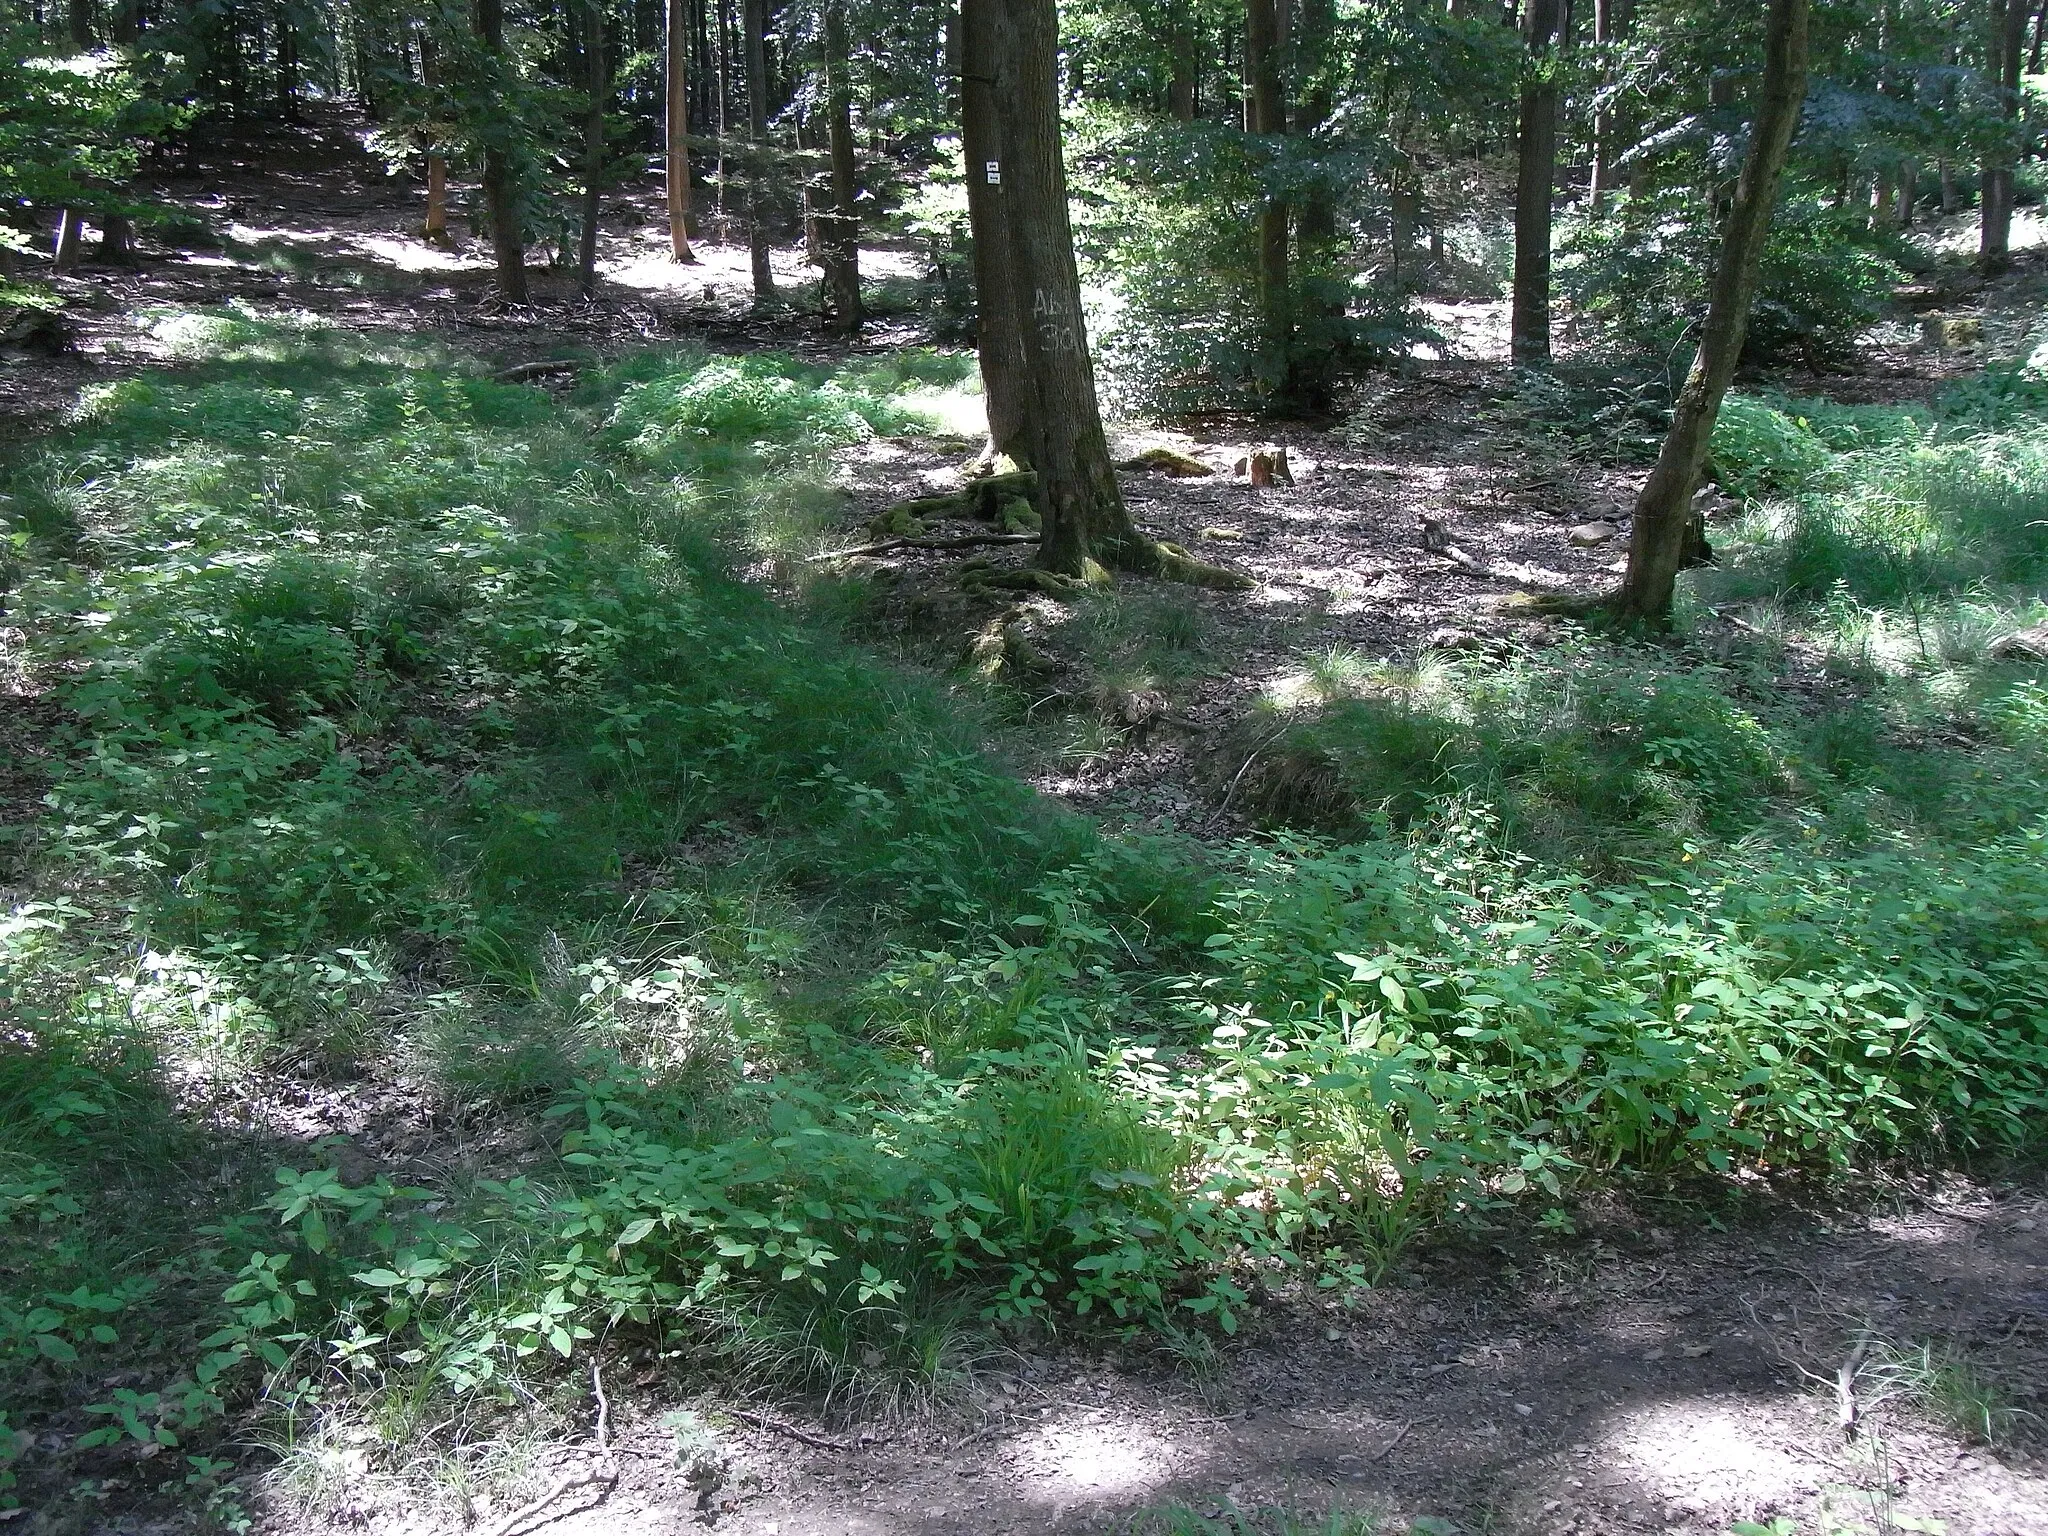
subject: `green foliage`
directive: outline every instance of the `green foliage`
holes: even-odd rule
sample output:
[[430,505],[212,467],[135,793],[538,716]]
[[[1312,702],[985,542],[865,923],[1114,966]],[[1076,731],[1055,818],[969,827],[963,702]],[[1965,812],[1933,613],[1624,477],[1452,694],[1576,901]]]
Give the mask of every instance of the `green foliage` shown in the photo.
[[[569,401],[489,379],[430,347],[220,314],[159,321],[188,366],[106,386],[6,468],[4,511],[22,569],[11,601],[71,711],[28,878],[53,891],[0,923],[0,1000],[20,1047],[0,1056],[0,1220],[23,1260],[0,1277],[0,1383],[25,1425],[72,1406],[76,1455],[132,1443],[208,1458],[226,1412],[374,1400],[401,1440],[446,1396],[515,1396],[608,1332],[852,1406],[916,1406],[960,1384],[1000,1332],[1235,1329],[1254,1280],[1347,1289],[1380,1281],[1427,1226],[1528,1199],[1550,1205],[1600,1170],[1842,1169],[1890,1156],[2036,1145],[2048,1088],[2042,817],[2048,703],[2019,678],[1980,693],[1978,747],[1904,750],[1889,734],[1900,696],[1807,718],[1755,668],[1674,670],[1661,654],[1585,644],[1516,664],[1386,671],[1330,656],[1270,720],[1235,795],[1338,836],[1279,835],[1206,852],[1102,836],[994,768],[956,707],[735,581],[711,536],[765,511],[825,448],[910,422],[914,391],[958,381],[962,360],[927,354],[844,369],[656,351],[592,370]],[[293,1159],[231,1158],[181,1109],[285,1062],[346,1073],[373,1059],[419,1094],[507,1128],[531,1157],[412,1184],[319,1143]],[[1203,610],[1174,597],[1075,608],[1073,639],[1104,677],[1133,686],[1203,665]],[[1941,451],[1912,432],[1782,408],[1839,459]],[[148,1371],[101,1390],[115,1355]]]
[[[1691,353],[1717,254],[1718,234],[1707,201],[1697,189],[1685,186],[1618,200],[1604,213],[1580,215],[1567,223],[1560,237],[1557,289],[1615,345],[1662,360],[1673,373],[1682,372]],[[1744,358],[1755,365],[1797,361],[1817,367],[1844,356],[1859,333],[1880,316],[1881,306],[1903,276],[1889,248],[1858,219],[1795,195],[1785,200],[1773,218],[1745,340]]]

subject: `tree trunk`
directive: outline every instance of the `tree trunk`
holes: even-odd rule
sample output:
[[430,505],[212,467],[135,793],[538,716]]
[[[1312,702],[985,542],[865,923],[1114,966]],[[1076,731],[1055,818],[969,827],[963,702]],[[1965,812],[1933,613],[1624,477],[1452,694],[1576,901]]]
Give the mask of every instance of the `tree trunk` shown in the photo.
[[1903,229],[1912,229],[1915,219],[1915,206],[1918,195],[1918,183],[1919,165],[1917,161],[1909,158],[1902,162],[1899,171],[1898,202],[1898,224]]
[[1169,58],[1168,112],[1177,120],[1190,123],[1195,117],[1198,66],[1196,20],[1189,0],[1181,0],[1172,9],[1167,42]]
[[[1293,359],[1294,324],[1289,257],[1289,206],[1277,186],[1268,186],[1258,216],[1257,288],[1266,357],[1261,371],[1269,388],[1283,397],[1288,391]],[[1287,126],[1282,61],[1286,45],[1287,0],[1248,0],[1245,36],[1245,131],[1268,138],[1273,162],[1281,158]]]
[[1005,454],[1020,464],[1029,462],[1032,452],[1025,438],[1028,417],[1021,313],[1017,300],[1020,285],[1013,268],[1009,220],[1013,185],[1004,177],[1005,147],[998,105],[995,8],[1004,0],[961,0],[962,133],[976,289],[976,334],[989,430],[988,459]]
[[826,0],[824,22],[829,147],[831,167],[832,207],[827,221],[828,237],[825,243],[825,282],[831,309],[829,330],[847,337],[858,333],[862,320],[858,265],[859,235],[855,149],[851,118],[851,86],[845,0]]
[[697,261],[689,244],[690,177],[687,147],[688,131],[688,52],[690,41],[688,0],[668,0],[665,48],[665,159],[666,201],[672,257],[676,263],[690,264]]
[[744,65],[747,106],[748,143],[747,210],[753,290],[758,302],[771,302],[775,296],[768,228],[766,130],[768,78],[766,56],[766,0],[743,0]]
[[1656,465],[1637,500],[1626,577],[1609,608],[1623,622],[1661,627],[1669,623],[1677,576],[1696,537],[1690,502],[1704,466],[1715,420],[1739,359],[1779,183],[1799,121],[1807,82],[1809,0],[1771,0],[1766,33],[1766,64],[1762,91],[1734,201],[1725,225],[1697,353],[1676,401],[1672,421]]
[[1518,169],[1511,321],[1511,356],[1516,365],[1544,364],[1550,359],[1551,220],[1555,178],[1557,90],[1546,55],[1558,33],[1564,0],[1527,0],[1524,37],[1529,53],[1539,56],[1521,94],[1518,129]]
[[[111,212],[104,215],[102,237],[98,252],[99,260],[109,263],[126,263],[134,259],[132,222],[125,213]],[[115,43],[125,49],[133,47],[139,40],[140,0],[117,0],[113,15],[112,36]]]
[[[514,128],[501,113],[487,129],[482,180],[482,188],[490,222],[499,289],[506,303],[527,303],[528,293],[518,185],[509,140]],[[504,68],[503,0],[476,0],[476,34],[497,68]]]
[[[1589,210],[1596,214],[1602,211],[1614,177],[1610,163],[1612,135],[1614,130],[1611,108],[1599,104],[1594,111],[1591,128],[1590,167],[1587,198]],[[1592,42],[1601,50],[1599,90],[1604,91],[1612,85],[1613,72],[1604,50],[1616,40],[1617,0],[1594,0]]]
[[[431,243],[443,246],[450,244],[447,222],[447,161],[445,155],[430,148],[426,157],[427,184],[425,217],[421,236]],[[419,51],[422,82],[438,116],[442,104],[438,94],[440,80],[438,44],[429,21],[422,29],[419,39]]]
[[[53,252],[54,265],[57,270],[69,271],[77,266],[82,253],[84,226],[83,210],[67,207],[61,211]],[[93,47],[90,0],[68,0],[68,29],[72,45],[82,53]]]
[[[2000,272],[2010,265],[2009,242],[2014,190],[2014,148],[2008,141],[1986,155],[1981,173],[1979,266],[1987,272]],[[2026,0],[1994,0],[1993,55],[1990,72],[2000,87],[2003,115],[2009,125],[2016,123],[2020,105],[2019,89],[2025,31],[2032,10]]]
[[606,110],[610,89],[604,25],[606,0],[590,0],[589,25],[586,37],[588,102],[586,119],[583,212],[579,257],[579,290],[585,301],[595,298],[597,252],[605,153]]
[[2048,30],[2048,0],[2043,0],[2035,13],[2033,38],[2027,72],[2034,74],[2042,73],[2044,32]]

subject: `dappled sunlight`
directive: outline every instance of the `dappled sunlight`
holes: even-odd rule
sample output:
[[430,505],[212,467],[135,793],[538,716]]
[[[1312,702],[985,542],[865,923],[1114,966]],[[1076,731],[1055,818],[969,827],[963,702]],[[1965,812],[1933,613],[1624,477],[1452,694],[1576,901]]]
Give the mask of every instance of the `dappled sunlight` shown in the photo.
[[1787,1422],[1785,1406],[1754,1398],[1709,1397],[1667,1400],[1617,1413],[1607,1426],[1600,1448],[1610,1464],[1629,1473],[1647,1490],[1685,1511],[1728,1519],[1753,1519],[1815,1489],[1818,1474],[1811,1462],[1786,1446],[1788,1435],[1795,1446],[1820,1426],[1811,1423]]

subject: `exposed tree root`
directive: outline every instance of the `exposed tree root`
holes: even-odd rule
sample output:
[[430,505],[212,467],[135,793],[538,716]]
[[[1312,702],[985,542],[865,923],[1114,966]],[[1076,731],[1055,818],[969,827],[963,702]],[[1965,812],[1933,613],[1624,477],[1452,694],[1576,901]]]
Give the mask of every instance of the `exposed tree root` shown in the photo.
[[1027,469],[1014,472],[984,475],[971,480],[960,492],[913,498],[891,506],[878,520],[894,521],[897,517],[923,519],[969,516],[987,522],[1001,522],[1008,503],[1020,499],[1029,501],[1038,484],[1037,474]]
[[1006,533],[975,534],[931,539],[905,536],[847,549],[826,551],[808,558],[807,564],[858,557],[873,557],[903,549],[948,550],[1007,544],[1036,544],[1039,536],[1034,533]]
[[1131,558],[1121,558],[1116,562],[1122,567],[1157,576],[1163,579],[1216,591],[1244,591],[1254,589],[1258,584],[1256,579],[1246,574],[1201,560],[1182,547],[1167,541],[1145,541]]

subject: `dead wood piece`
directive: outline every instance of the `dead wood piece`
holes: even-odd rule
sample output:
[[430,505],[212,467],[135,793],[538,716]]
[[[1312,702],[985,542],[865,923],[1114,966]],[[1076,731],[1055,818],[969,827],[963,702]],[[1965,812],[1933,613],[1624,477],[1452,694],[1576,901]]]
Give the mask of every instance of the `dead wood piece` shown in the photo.
[[601,1364],[594,1363],[592,1368],[593,1386],[598,1406],[593,1446],[571,1448],[579,1450],[594,1450],[600,1458],[598,1465],[560,1474],[541,1495],[479,1530],[475,1536],[509,1536],[539,1515],[563,1495],[582,1487],[601,1487],[608,1493],[618,1482],[619,1469],[609,1443],[609,1403],[602,1384]]
[[859,557],[872,557],[904,549],[947,550],[1006,544],[1037,543],[1040,537],[1034,533],[985,533],[939,538],[900,537],[848,549],[828,551],[807,558],[807,564]]
[[2048,662],[2048,621],[1996,638],[1989,647],[1989,655],[1995,660]]
[[1858,1406],[1855,1394],[1856,1379],[1868,1350],[1868,1339],[1860,1339],[1845,1362],[1838,1369],[1835,1386],[1836,1390],[1838,1425],[1846,1436],[1853,1437],[1858,1417]]
[[503,369],[492,375],[495,382],[530,382],[542,378],[574,374],[584,365],[579,361],[558,359],[535,361],[516,365]]
[[725,1412],[732,1417],[765,1430],[785,1436],[814,1447],[843,1454],[853,1454],[859,1447],[812,1434],[798,1427],[767,1415],[735,1408],[725,1408]]
[[1270,488],[1276,485],[1292,486],[1294,482],[1286,447],[1278,444],[1267,444],[1252,450],[1237,460],[1234,466],[1234,474],[1249,481],[1253,488]]
[[1207,477],[1214,474],[1213,468],[1199,459],[1166,446],[1156,446],[1118,463],[1116,467],[1120,470],[1135,472],[1158,472],[1174,478],[1190,478]]

